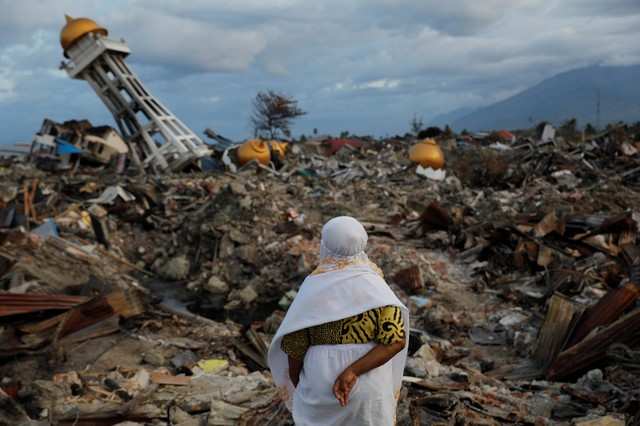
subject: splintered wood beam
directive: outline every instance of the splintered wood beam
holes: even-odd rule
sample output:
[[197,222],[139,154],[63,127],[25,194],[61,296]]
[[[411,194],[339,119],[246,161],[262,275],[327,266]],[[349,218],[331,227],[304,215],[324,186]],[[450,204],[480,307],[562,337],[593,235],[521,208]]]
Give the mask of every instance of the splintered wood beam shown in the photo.
[[615,343],[620,343],[630,346],[636,343],[640,342],[640,333],[638,332],[640,325],[640,309],[636,309],[608,326],[598,331],[592,333],[579,343],[560,353],[547,372],[547,378],[550,380],[557,380],[567,378],[587,370],[606,358],[608,348]]
[[40,333],[51,329],[64,322],[64,326],[59,335],[61,337],[97,323],[108,318],[113,315],[117,314],[126,318],[132,317],[140,314],[144,312],[144,306],[135,291],[120,291],[104,296],[99,296],[73,308],[67,312],[39,322],[31,324],[26,324],[18,327],[19,330],[26,333]]
[[119,323],[119,316],[112,316],[108,318],[90,326],[73,333],[69,334],[65,337],[59,340],[60,343],[65,345],[79,343],[96,338],[116,333],[120,330]]
[[70,310],[63,319],[56,334],[60,338],[77,331],[97,323],[114,315],[119,315],[125,318],[133,317],[144,312],[144,305],[135,292],[132,291],[128,292],[119,291],[108,295],[95,298]]
[[546,316],[538,337],[536,348],[533,357],[535,361],[544,371],[552,364],[556,357],[563,349],[571,332],[582,314],[584,307],[572,301],[559,293],[555,293],[550,299]]
[[621,287],[611,290],[606,294],[594,305],[587,309],[575,329],[575,331],[571,337],[567,346],[570,347],[582,341],[590,332],[598,327],[604,326],[610,324],[617,319],[637,300],[640,295],[640,287],[632,282],[630,282]]

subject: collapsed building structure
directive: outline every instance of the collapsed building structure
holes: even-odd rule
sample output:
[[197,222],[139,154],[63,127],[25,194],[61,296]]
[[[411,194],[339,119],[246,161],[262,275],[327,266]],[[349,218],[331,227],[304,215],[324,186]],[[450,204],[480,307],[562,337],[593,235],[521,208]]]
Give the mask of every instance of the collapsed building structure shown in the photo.
[[34,136],[30,152],[30,159],[40,165],[44,162],[50,162],[53,168],[63,170],[71,167],[71,157],[84,159],[94,163],[105,165],[115,161],[123,165],[129,151],[128,147],[116,130],[108,126],[99,126],[95,127],[87,120],[70,120],[63,123],[58,123],[49,119],[45,119],[40,129]]
[[87,81],[112,114],[121,133],[129,145],[131,157],[134,163],[143,169],[149,169],[158,172],[179,170],[205,156],[209,156],[210,150],[203,141],[145,88],[142,82],[128,66],[124,60],[131,52],[124,40],[109,39],[107,30],[88,18],[73,18],[66,16],[67,23],[61,31],[60,40],[65,56],[68,60],[62,63],[62,67],[70,77]]

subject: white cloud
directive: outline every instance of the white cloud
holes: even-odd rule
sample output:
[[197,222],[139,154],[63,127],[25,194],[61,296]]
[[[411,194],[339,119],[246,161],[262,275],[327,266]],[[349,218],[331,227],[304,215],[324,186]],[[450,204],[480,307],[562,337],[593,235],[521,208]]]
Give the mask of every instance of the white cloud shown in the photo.
[[278,61],[271,59],[266,59],[264,62],[264,69],[271,74],[278,76],[286,76],[290,74],[286,66],[282,63]]
[[201,102],[211,104],[215,104],[221,102],[222,98],[223,97],[217,96],[208,96],[200,98]]
[[376,91],[388,91],[397,89],[402,85],[402,81],[398,79],[381,78],[379,79],[367,81],[360,83],[355,83],[351,81],[347,81],[339,82],[324,88],[321,90],[326,93],[337,92],[353,92]]
[[76,0],[22,0],[18,1],[10,0],[0,0],[0,35],[5,43],[19,41],[32,35],[34,31],[46,29],[58,33],[65,24],[64,14],[69,14],[75,16],[91,16],[103,8],[99,0],[84,0],[80,2]]
[[16,84],[15,86],[15,81],[10,77],[6,71],[0,71],[0,103],[5,102],[12,99],[16,96],[15,90]]
[[266,42],[259,32],[248,30],[244,31],[226,28],[214,23],[207,23],[188,18],[167,15],[148,10],[134,9],[125,16],[118,17],[113,23],[112,36],[126,38],[132,49],[132,55],[136,55],[149,64],[159,64],[189,71],[204,72],[229,72],[246,70],[265,47]]
[[570,14],[578,16],[630,16],[640,14],[640,2],[637,0],[609,0],[605,1],[597,0],[565,0],[558,4],[559,13]]
[[451,35],[467,35],[474,34],[496,23],[505,16],[514,11],[518,12],[531,10],[542,5],[545,0],[451,0],[447,1],[431,0],[368,0],[366,4],[378,6],[384,14],[382,19],[385,25],[399,28],[408,24],[420,26],[426,26]]
[[[200,12],[204,10],[214,10],[218,12],[236,12],[241,13],[272,12],[278,10],[286,10],[296,5],[303,4],[304,0],[213,0],[191,0],[187,2],[180,0],[154,0],[152,3],[155,7],[179,13],[184,13],[185,11]],[[147,6],[150,4],[149,0],[134,0],[132,3],[142,6]]]
[[364,90],[367,89],[381,90],[390,89],[394,89],[400,87],[401,81],[397,79],[391,79],[383,78],[381,79],[373,80],[353,86],[356,89]]
[[0,101],[5,103],[16,100],[19,90],[28,90],[28,83],[36,76],[40,76],[51,71],[38,63],[38,57],[46,56],[46,52],[49,51],[46,34],[41,31],[35,31],[30,38],[25,43],[12,45],[2,48],[0,46]]

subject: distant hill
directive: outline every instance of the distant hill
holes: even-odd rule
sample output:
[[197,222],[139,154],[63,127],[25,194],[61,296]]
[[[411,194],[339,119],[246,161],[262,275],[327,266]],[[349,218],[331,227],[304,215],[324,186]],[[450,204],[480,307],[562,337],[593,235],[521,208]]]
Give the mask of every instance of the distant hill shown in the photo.
[[431,120],[428,124],[430,126],[436,126],[443,127],[446,125],[450,125],[477,110],[477,108],[469,107],[464,107],[437,116]]
[[504,128],[509,129],[529,128],[542,121],[547,121],[557,125],[573,117],[577,118],[579,127],[589,123],[596,124],[596,108],[599,90],[600,96],[600,126],[619,121],[632,122],[640,121],[640,65],[634,66],[592,66],[561,73],[503,101],[484,107],[452,120],[450,124],[455,131],[467,130],[477,131]]

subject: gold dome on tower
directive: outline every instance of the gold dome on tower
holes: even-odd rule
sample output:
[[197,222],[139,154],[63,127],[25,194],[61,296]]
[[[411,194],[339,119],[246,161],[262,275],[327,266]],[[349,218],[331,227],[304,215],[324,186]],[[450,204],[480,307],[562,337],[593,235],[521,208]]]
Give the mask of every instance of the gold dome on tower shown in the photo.
[[97,33],[107,37],[108,33],[107,29],[100,26],[94,21],[88,18],[73,18],[65,14],[66,24],[61,31],[60,36],[60,42],[64,51],[68,50],[71,46],[85,35],[89,33]]

